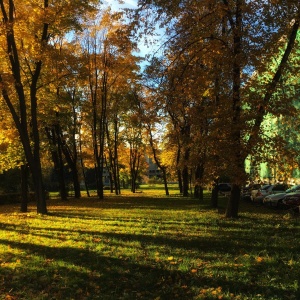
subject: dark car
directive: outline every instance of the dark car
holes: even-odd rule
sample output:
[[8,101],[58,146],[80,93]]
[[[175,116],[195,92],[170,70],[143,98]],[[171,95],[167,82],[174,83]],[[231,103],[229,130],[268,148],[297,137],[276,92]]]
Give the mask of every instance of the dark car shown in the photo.
[[218,185],[218,189],[219,193],[226,196],[230,194],[231,192],[231,184],[227,183],[219,183]]
[[300,206],[300,194],[299,192],[297,193],[287,194],[282,201],[282,202],[286,207],[291,208],[295,208]]
[[227,192],[231,191],[231,185],[228,183],[219,183],[218,186],[218,191],[223,192]]

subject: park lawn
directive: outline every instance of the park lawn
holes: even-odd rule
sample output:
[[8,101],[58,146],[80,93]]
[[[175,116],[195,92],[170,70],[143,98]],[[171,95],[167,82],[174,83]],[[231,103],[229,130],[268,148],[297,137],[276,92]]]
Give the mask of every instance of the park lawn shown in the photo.
[[202,202],[191,198],[182,198],[175,194],[165,197],[162,191],[158,197],[150,189],[133,195],[128,192],[121,196],[114,196],[106,193],[106,199],[101,201],[95,198],[70,199],[66,202],[51,198],[48,203],[49,215],[37,215],[35,206],[30,206],[28,213],[20,213],[17,205],[0,205],[0,299],[24,299],[28,300],[47,299],[76,299],[80,300],[89,299],[162,299],[300,299],[300,249],[299,245],[300,225],[298,218],[292,217],[285,212],[254,205],[241,201],[240,218],[235,220],[224,219],[223,215],[226,199],[220,199],[220,209],[209,208],[209,193]]

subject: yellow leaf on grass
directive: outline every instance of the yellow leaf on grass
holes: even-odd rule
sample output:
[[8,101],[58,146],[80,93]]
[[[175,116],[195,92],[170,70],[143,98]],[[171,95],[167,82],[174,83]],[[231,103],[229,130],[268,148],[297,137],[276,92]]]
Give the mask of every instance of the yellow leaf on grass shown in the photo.
[[172,256],[171,256],[167,258],[169,259],[167,260],[171,261],[175,258]]
[[191,269],[192,274],[193,273],[197,273],[198,270],[196,269]]
[[256,260],[256,262],[261,263],[263,260],[263,258],[261,257],[257,257]]
[[15,300],[16,298],[15,297],[8,294],[5,296],[5,300]]

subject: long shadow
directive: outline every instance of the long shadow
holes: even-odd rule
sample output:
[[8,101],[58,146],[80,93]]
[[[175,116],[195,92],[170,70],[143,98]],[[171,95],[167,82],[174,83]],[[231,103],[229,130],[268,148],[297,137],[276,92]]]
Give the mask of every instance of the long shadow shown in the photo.
[[[0,244],[24,251],[24,259],[29,256],[42,256],[47,261],[63,262],[64,266],[57,263],[46,263],[34,268],[27,267],[21,268],[18,276],[14,275],[10,269],[4,266],[0,272],[0,284],[2,277],[5,282],[5,292],[13,289],[15,285],[22,286],[31,285],[33,280],[38,282],[38,288],[52,293],[59,277],[64,283],[65,288],[55,292],[59,294],[60,299],[69,299],[74,298],[73,285],[75,281],[80,282],[80,289],[85,291],[85,299],[154,299],[158,297],[162,299],[192,299],[197,296],[195,291],[187,294],[185,286],[194,286],[199,288],[221,286],[225,289],[236,294],[245,294],[250,300],[253,295],[261,294],[263,299],[271,299],[271,296],[283,294],[279,283],[277,287],[267,283],[261,284],[257,280],[257,275],[260,271],[258,265],[254,265],[251,271],[250,280],[243,281],[243,277],[236,282],[225,274],[230,274],[229,266],[218,267],[219,275],[214,277],[206,273],[204,269],[194,274],[183,272],[175,268],[171,270],[163,264],[155,263],[151,260],[141,263],[134,261],[106,256],[94,249],[83,249],[68,247],[51,247],[19,242],[13,242],[2,239]],[[213,260],[212,252],[218,256],[239,254],[245,249],[252,249],[256,252],[266,251],[265,246],[264,235],[258,234],[253,241],[253,233],[249,235],[249,231],[255,230],[259,233],[268,227],[260,228],[260,220],[245,217],[243,220],[237,221],[220,220],[211,225],[212,236],[208,238],[199,236],[189,237],[179,231],[178,234],[170,236],[162,229],[157,231],[157,235],[153,235],[149,228],[144,234],[136,234],[79,230],[45,227],[41,228],[33,227],[22,228],[19,226],[0,224],[0,230],[15,231],[24,234],[29,233],[34,236],[51,238],[53,232],[65,234],[75,234],[84,241],[87,236],[104,237],[112,243],[120,244],[124,241],[137,241],[144,247],[159,247],[167,246],[173,249],[180,248],[188,250],[191,256],[199,255],[207,260]],[[152,199],[148,198],[125,200],[120,198],[102,202],[87,201],[86,205],[93,207],[118,209],[131,208],[146,209],[150,207],[160,210],[168,209],[187,210],[193,210],[199,204],[197,200],[185,199]],[[56,212],[50,213],[54,223],[56,218],[83,218],[88,221],[98,219],[104,221],[122,222],[126,221],[132,222],[137,226],[141,226],[141,221],[137,219],[120,217],[98,217],[89,215],[83,216],[79,213],[66,212],[57,208],[61,206],[86,207],[81,201],[56,204]],[[273,243],[271,238],[267,249],[268,254],[284,254],[286,249],[277,242]],[[277,235],[286,234],[298,236],[296,229],[287,228],[281,232]],[[286,290],[287,295],[295,299],[299,296],[292,287]],[[208,227],[208,222],[190,222],[189,226]],[[272,268],[277,263],[282,272],[288,273],[288,268],[285,264],[274,262]],[[274,221],[269,221],[270,237],[274,232]],[[50,278],[41,281],[37,279],[45,274]],[[300,253],[299,244],[295,244],[295,253]],[[163,220],[161,227],[171,223]],[[235,227],[239,229],[235,231],[226,231]],[[158,222],[161,218],[150,216]]]
[[[197,274],[183,272],[177,269],[171,270],[164,269],[164,265],[155,265],[151,262],[147,265],[132,261],[117,258],[107,257],[95,252],[84,249],[80,249],[69,247],[53,247],[1,240],[1,244],[5,244],[24,251],[28,260],[28,255],[34,256],[38,255],[45,258],[44,263],[33,269],[28,269],[20,267],[19,276],[15,276],[9,268],[1,268],[0,275],[6,278],[4,292],[20,286],[26,292],[26,286],[33,289],[32,282],[36,287],[36,291],[41,290],[61,296],[55,299],[66,299],[75,294],[74,288],[79,289],[89,296],[85,299],[155,299],[159,297],[163,299],[192,299],[198,295],[191,290],[186,291],[186,287],[193,286],[200,289],[208,286],[216,288],[222,286],[224,290],[237,294],[243,294],[250,297],[259,293],[263,299],[267,299],[271,295],[281,295],[281,288],[267,285],[261,286],[254,280],[246,283],[242,280],[234,281],[225,275],[229,270],[220,269],[219,275],[214,277],[200,270]],[[284,291],[293,296],[296,292],[291,289]],[[56,262],[63,261],[65,265],[56,264]]]
[[[120,196],[110,196],[101,201],[96,197],[81,199],[70,199],[67,201],[62,201],[58,199],[50,199],[48,202],[48,208],[50,213],[57,212],[59,207],[65,208],[66,207],[88,207],[93,208],[114,209],[133,210],[131,209],[150,210],[171,210],[175,211],[182,210],[201,210],[206,211],[212,209],[210,206],[210,200],[208,194],[203,201],[188,197],[152,197],[146,196],[132,197],[128,196],[124,197]],[[276,210],[267,208],[263,206],[257,206],[252,203],[244,201],[241,201],[241,205],[240,212],[251,212],[255,211],[256,214],[281,214],[285,213],[284,210]],[[19,211],[19,205],[13,204],[9,205],[0,205],[0,214],[10,213],[14,211]],[[227,199],[220,199],[219,204],[219,208],[225,210]],[[31,210],[36,210],[34,206]],[[33,205],[30,203],[29,208]]]
[[[107,240],[131,241],[139,242],[141,244],[150,245],[160,247],[166,246],[175,248],[184,249],[193,253],[197,251],[204,254],[213,250],[220,255],[236,255],[237,249],[245,249],[257,252],[265,251],[265,234],[261,234],[261,230],[266,230],[257,228],[258,235],[253,234],[253,228],[246,228],[235,231],[225,231],[226,227],[222,228],[210,229],[211,236],[207,237],[198,236],[186,236],[184,232],[177,232],[177,234],[170,235],[168,231],[165,232],[164,229],[158,229],[154,236],[150,228],[142,234],[120,233],[113,232],[114,227],[110,228],[112,232],[102,231],[92,231],[80,229],[53,228],[49,227],[30,227],[25,228],[1,224],[0,229],[8,231],[14,231],[22,234],[26,234],[30,233],[32,236],[48,238],[55,238],[64,240],[64,236],[72,234],[80,241],[85,241],[88,237],[101,238],[105,237]],[[295,238],[299,235],[297,228],[278,232],[275,240],[271,239],[273,235],[270,234],[270,239],[268,245],[267,251],[271,256],[275,253],[285,253],[286,251],[284,244],[277,244],[280,237],[285,238],[288,236]],[[295,251],[300,251],[300,244],[293,244]],[[141,225],[135,225],[136,228]]]

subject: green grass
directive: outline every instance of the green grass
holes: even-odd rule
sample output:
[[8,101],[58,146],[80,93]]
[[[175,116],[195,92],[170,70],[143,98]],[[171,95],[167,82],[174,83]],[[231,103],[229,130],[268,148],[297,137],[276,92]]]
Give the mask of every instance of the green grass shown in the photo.
[[57,199],[51,199],[48,206],[50,215],[37,215],[34,205],[29,207],[29,212],[24,214],[18,212],[18,206],[0,205],[0,299],[24,299],[28,300],[47,299],[102,299],[275,299],[300,299],[299,283],[300,275],[299,219],[287,216],[286,212],[259,207],[245,202],[241,203],[240,218],[236,220],[226,220],[222,214],[226,199],[220,199],[221,209],[210,209],[208,195],[202,203],[194,199],[175,197],[165,197],[162,190],[159,196],[153,197],[154,191],[149,189],[133,196],[128,192],[119,197],[108,194],[104,201],[91,198],[62,202]]

